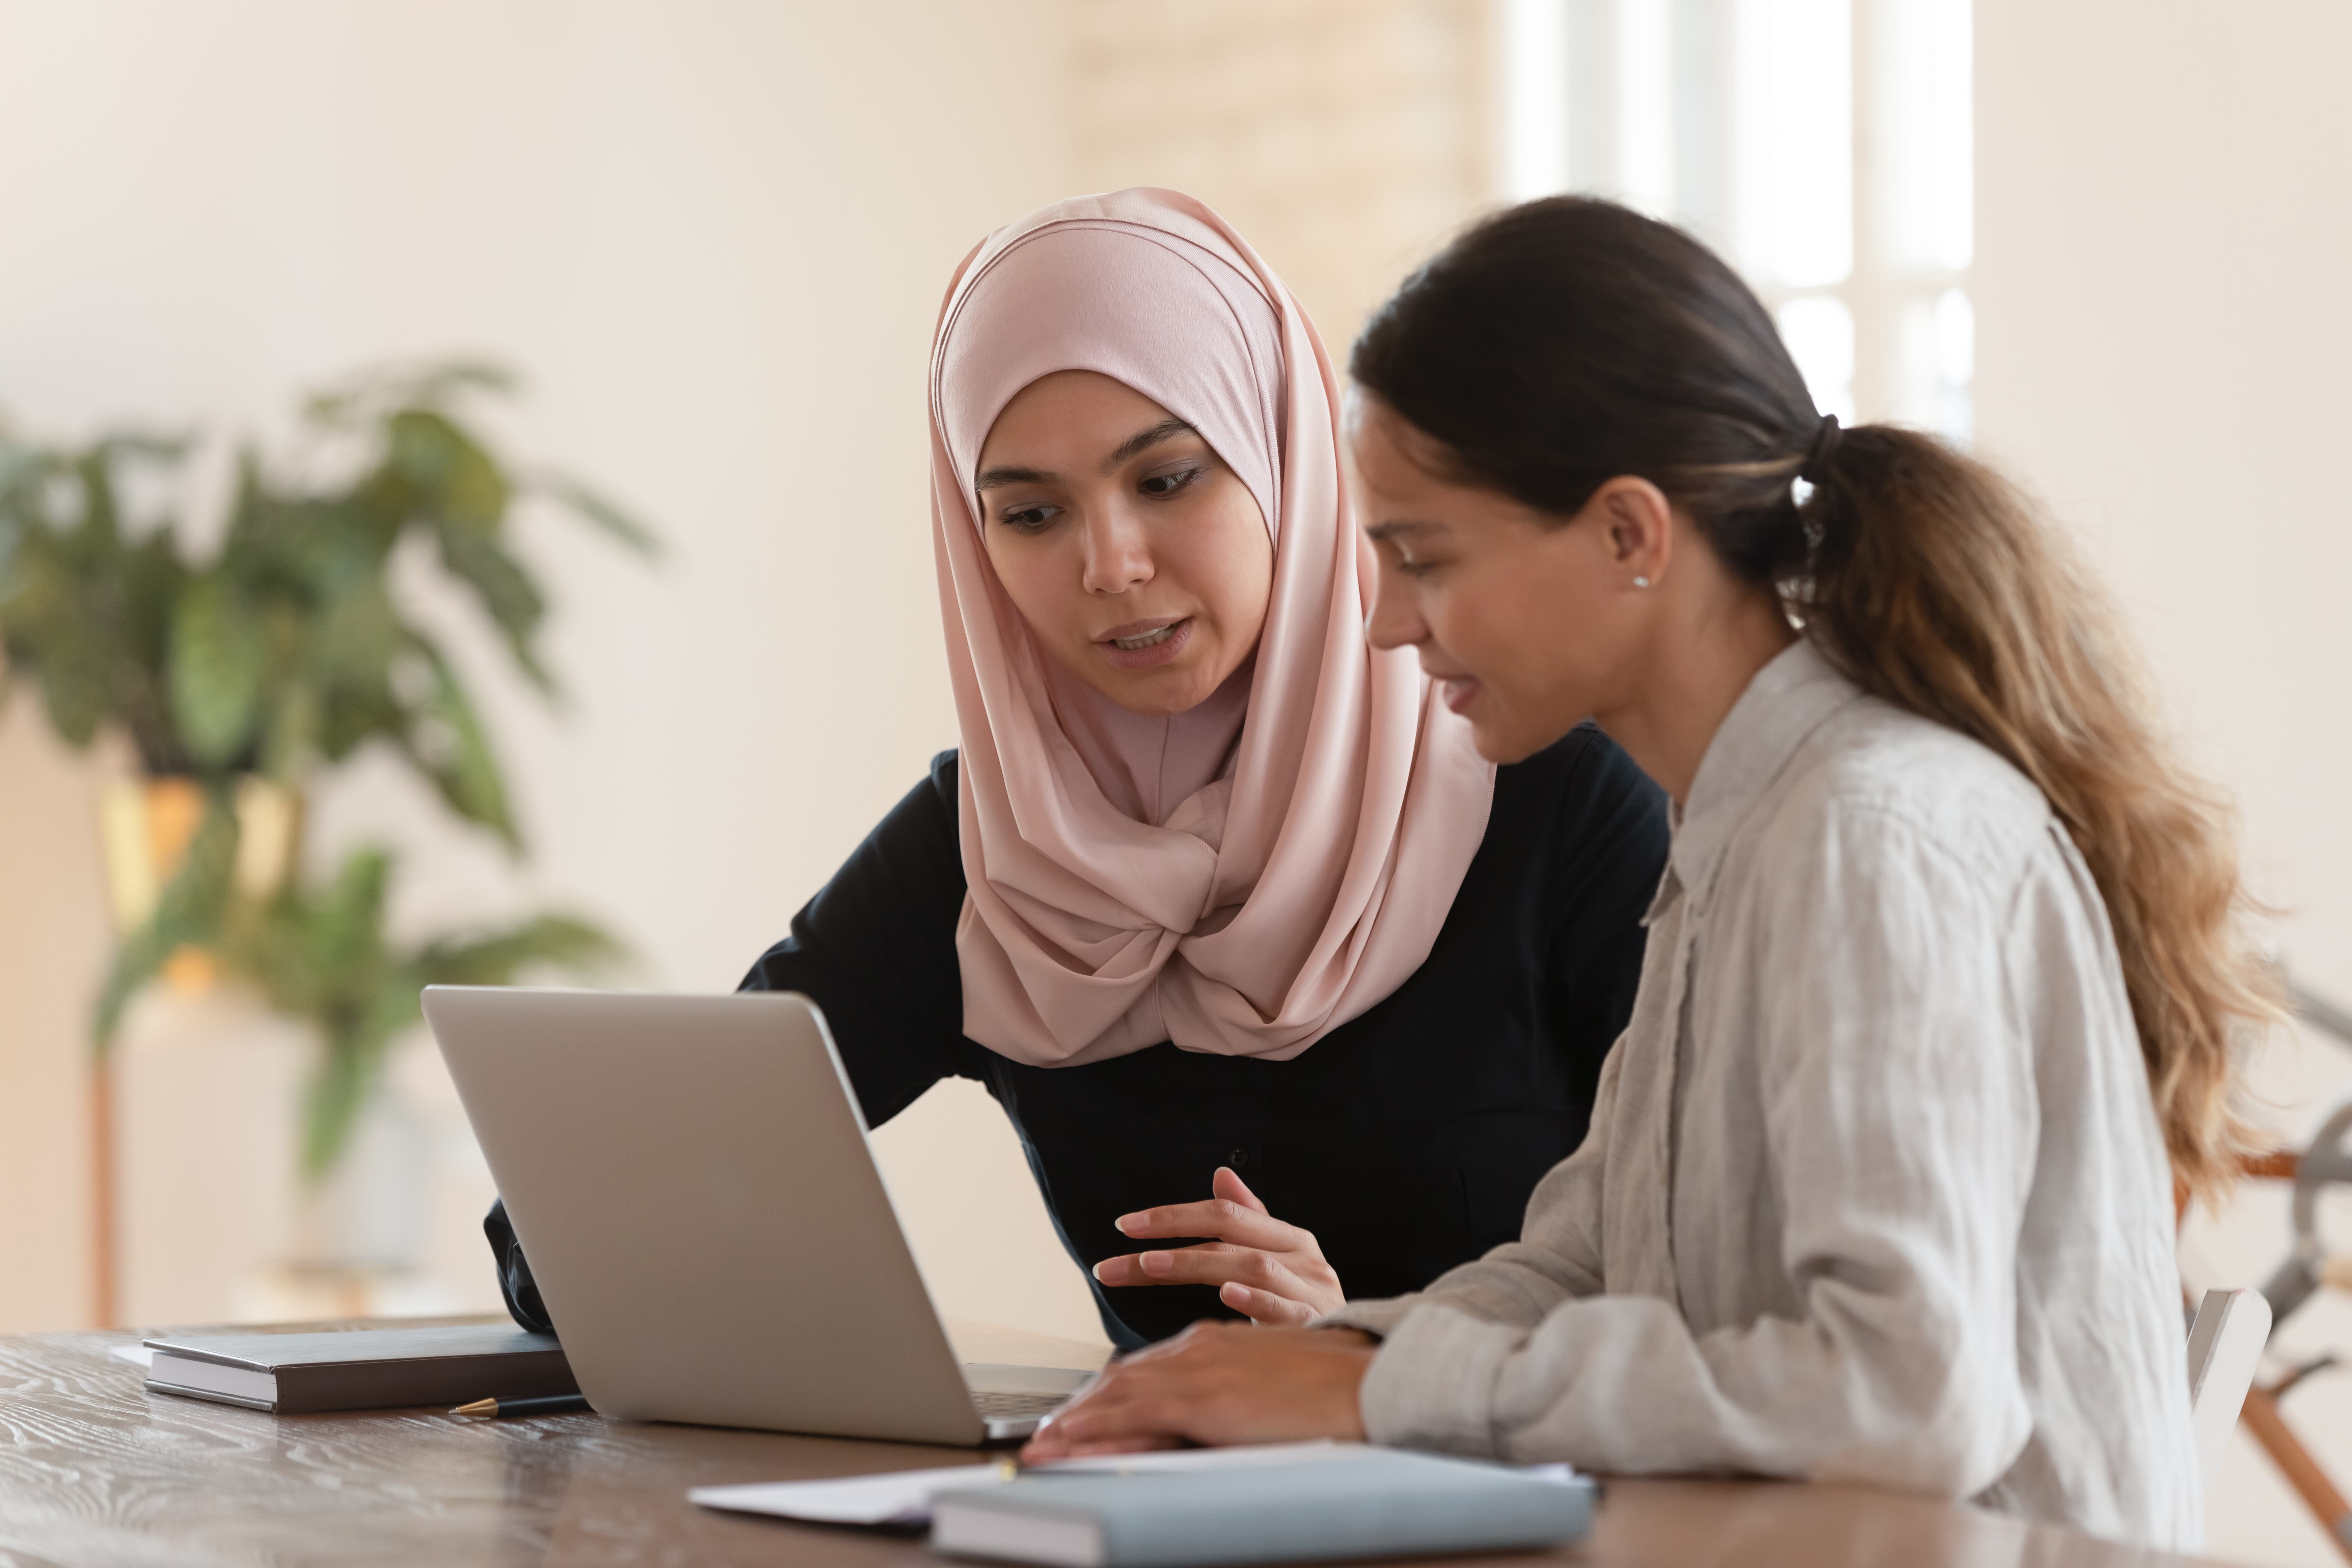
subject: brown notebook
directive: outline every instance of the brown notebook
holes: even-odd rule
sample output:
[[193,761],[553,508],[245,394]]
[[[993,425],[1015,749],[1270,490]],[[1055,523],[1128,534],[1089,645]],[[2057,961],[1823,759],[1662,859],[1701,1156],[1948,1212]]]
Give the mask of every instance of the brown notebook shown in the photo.
[[578,1388],[558,1341],[499,1324],[380,1329],[316,1333],[213,1335],[145,1340],[154,1353],[146,1386],[152,1391],[193,1396],[283,1415],[422,1405],[449,1406],[487,1397],[517,1398],[576,1393]]

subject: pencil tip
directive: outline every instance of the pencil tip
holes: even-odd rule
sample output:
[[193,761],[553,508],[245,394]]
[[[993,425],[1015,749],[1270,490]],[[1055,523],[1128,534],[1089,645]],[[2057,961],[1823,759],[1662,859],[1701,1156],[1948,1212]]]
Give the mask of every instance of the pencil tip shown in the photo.
[[496,1414],[499,1404],[495,1398],[488,1398],[460,1405],[448,1413],[453,1415],[467,1416]]

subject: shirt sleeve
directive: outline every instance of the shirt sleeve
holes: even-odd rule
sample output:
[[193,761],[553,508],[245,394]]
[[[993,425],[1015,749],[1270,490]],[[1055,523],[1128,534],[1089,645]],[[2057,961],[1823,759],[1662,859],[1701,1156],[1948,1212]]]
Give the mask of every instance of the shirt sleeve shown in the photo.
[[1363,1386],[1365,1424],[1374,1439],[1528,1460],[1549,1458],[1616,1473],[1722,1470],[1851,1481],[1967,1498],[1993,1483],[2024,1446],[2032,1425],[2016,1355],[2015,1257],[2039,1125],[2030,1055],[2001,973],[2003,909],[1946,851],[1886,820],[1847,813],[1759,878],[1759,961],[1775,979],[1756,1030],[1759,1133],[1781,1222],[1777,1264],[1787,1310],[1697,1332],[1675,1301],[1613,1294],[1570,1300],[1592,1264],[1580,1245],[1585,1185],[1548,1180],[1530,1207],[1528,1243],[1449,1276],[1396,1321]]
[[792,921],[790,934],[761,955],[739,987],[746,991],[793,991],[812,997],[824,1013],[869,1127],[885,1123],[944,1077],[982,1075],[962,1031],[961,978],[953,940],[965,893],[956,810],[957,757],[951,751],[935,760],[930,774],[898,803]]

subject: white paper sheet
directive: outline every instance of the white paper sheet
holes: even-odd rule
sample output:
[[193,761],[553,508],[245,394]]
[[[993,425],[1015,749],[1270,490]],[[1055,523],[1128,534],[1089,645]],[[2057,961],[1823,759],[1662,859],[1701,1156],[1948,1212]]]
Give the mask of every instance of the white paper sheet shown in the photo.
[[143,1343],[113,1344],[108,1347],[109,1353],[120,1359],[145,1368],[151,1368],[154,1352]]
[[992,1464],[895,1472],[817,1481],[764,1483],[695,1488],[687,1494],[690,1501],[709,1508],[761,1513],[807,1521],[843,1524],[915,1527],[929,1523],[930,1500],[940,1491],[998,1483],[1008,1478],[1006,1467]]
[[[761,1513],[806,1521],[914,1528],[929,1523],[930,1500],[940,1492],[954,1489],[997,1484],[1018,1473],[1009,1460],[994,1464],[887,1473],[819,1481],[761,1483],[690,1489],[688,1500],[705,1507]],[[1321,1441],[1218,1448],[1157,1451],[1065,1460],[1038,1468],[1137,1473],[1237,1468],[1297,1462],[1331,1456],[1337,1445]]]

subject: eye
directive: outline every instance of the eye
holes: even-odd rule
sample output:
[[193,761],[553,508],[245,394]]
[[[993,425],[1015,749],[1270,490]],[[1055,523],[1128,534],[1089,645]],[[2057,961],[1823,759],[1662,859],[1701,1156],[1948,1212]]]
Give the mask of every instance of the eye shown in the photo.
[[1037,503],[1029,506],[1009,509],[999,517],[1000,524],[1019,533],[1034,534],[1047,527],[1062,509],[1048,504]]
[[1416,579],[1423,576],[1440,563],[1423,559],[1416,559],[1408,554],[1404,547],[1392,541],[1377,541],[1376,549],[1392,569],[1401,575]]
[[1169,499],[1194,484],[1204,471],[1202,464],[1193,463],[1180,468],[1149,474],[1139,482],[1138,489],[1140,493],[1157,499]]

